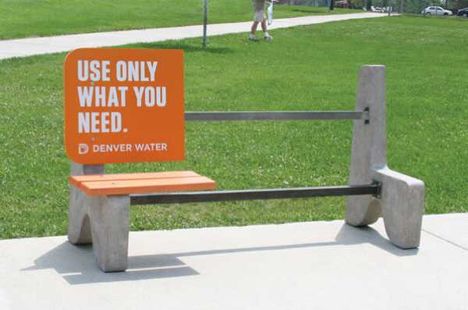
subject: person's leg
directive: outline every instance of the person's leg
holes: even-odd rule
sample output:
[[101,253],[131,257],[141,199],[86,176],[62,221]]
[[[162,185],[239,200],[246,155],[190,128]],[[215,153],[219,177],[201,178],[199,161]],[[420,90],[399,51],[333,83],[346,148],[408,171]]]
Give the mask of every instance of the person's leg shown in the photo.
[[267,26],[266,19],[262,19],[264,20],[261,23],[262,30],[264,33],[264,39],[270,41],[274,38],[269,34],[267,30]]
[[[249,39],[252,40],[257,40],[256,35],[256,31],[259,23],[262,23],[264,14],[264,0],[252,0],[253,10],[254,11],[253,22],[251,29],[251,33],[249,35]],[[262,28],[263,30],[263,25]]]
[[259,22],[255,21],[254,21],[251,28],[251,31],[248,37],[249,40],[256,41],[258,40],[256,36],[256,33]]
[[263,19],[263,21],[261,23],[261,27],[263,32],[266,33],[267,31],[267,24],[265,19]]
[[[254,35],[256,34],[256,32],[259,22],[255,21],[254,21],[251,28],[251,34]],[[263,22],[262,24],[262,30],[263,28]]]

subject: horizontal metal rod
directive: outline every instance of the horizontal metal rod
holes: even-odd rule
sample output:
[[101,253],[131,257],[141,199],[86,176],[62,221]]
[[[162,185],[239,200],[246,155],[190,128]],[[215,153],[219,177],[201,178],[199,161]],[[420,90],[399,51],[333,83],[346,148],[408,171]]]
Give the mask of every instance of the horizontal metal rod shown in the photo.
[[130,196],[131,204],[135,205],[152,204],[177,203],[214,202],[224,201],[247,200],[285,199],[290,198],[302,198],[313,197],[336,196],[369,195],[378,195],[380,191],[380,185],[376,184],[370,184],[368,185],[328,186],[320,187],[285,188],[273,189],[236,190],[220,191],[181,192],[169,193],[145,194],[136,194]]
[[185,112],[185,121],[232,121],[267,120],[348,120],[363,119],[366,115],[366,111],[270,111],[258,112],[252,111],[250,112]]

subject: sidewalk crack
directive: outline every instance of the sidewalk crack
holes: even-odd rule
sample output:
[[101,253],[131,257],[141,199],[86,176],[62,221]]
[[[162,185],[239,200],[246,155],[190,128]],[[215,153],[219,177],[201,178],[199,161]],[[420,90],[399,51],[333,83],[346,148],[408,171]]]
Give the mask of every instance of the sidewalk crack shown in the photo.
[[427,230],[423,229],[421,230],[441,240],[446,242],[463,250],[468,252],[468,248],[447,239],[441,236]]

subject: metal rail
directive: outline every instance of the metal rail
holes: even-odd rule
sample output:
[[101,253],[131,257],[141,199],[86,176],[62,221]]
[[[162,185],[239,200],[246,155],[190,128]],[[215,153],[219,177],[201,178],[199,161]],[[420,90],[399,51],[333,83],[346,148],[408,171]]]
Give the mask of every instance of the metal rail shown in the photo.
[[380,184],[361,185],[334,186],[314,187],[290,188],[268,189],[238,190],[218,191],[183,192],[148,194],[138,194],[130,195],[131,205],[155,204],[176,203],[216,202],[223,201],[257,200],[278,199],[336,196],[371,195],[378,196],[381,188]]
[[250,112],[185,112],[185,121],[232,121],[241,120],[245,121],[254,120],[349,120],[368,119],[368,111],[287,111],[289,112],[281,111],[268,111],[263,112],[259,111],[257,112],[254,111]]
[[208,16],[208,0],[204,0],[203,3],[203,37],[202,44],[203,48],[206,48],[207,46],[207,34]]

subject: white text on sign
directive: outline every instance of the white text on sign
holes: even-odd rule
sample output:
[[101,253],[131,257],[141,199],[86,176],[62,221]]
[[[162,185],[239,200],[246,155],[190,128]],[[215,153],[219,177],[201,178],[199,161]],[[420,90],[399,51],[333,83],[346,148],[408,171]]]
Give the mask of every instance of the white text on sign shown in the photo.
[[163,108],[167,106],[167,87],[162,85],[140,86],[133,86],[130,91],[128,86],[116,86],[92,85],[96,82],[108,82],[112,81],[125,82],[156,82],[158,65],[158,61],[126,61],[120,60],[115,63],[115,66],[111,66],[111,62],[107,60],[77,60],[77,75],[79,82],[91,82],[91,86],[87,85],[81,85],[77,86],[77,92],[80,108],[85,110],[78,112],[78,133],[82,134],[93,133],[112,133],[127,132],[123,125],[122,113],[116,111],[108,112],[107,111],[91,112],[86,111],[87,108],[123,108],[127,107],[127,102],[134,102],[137,108]]

